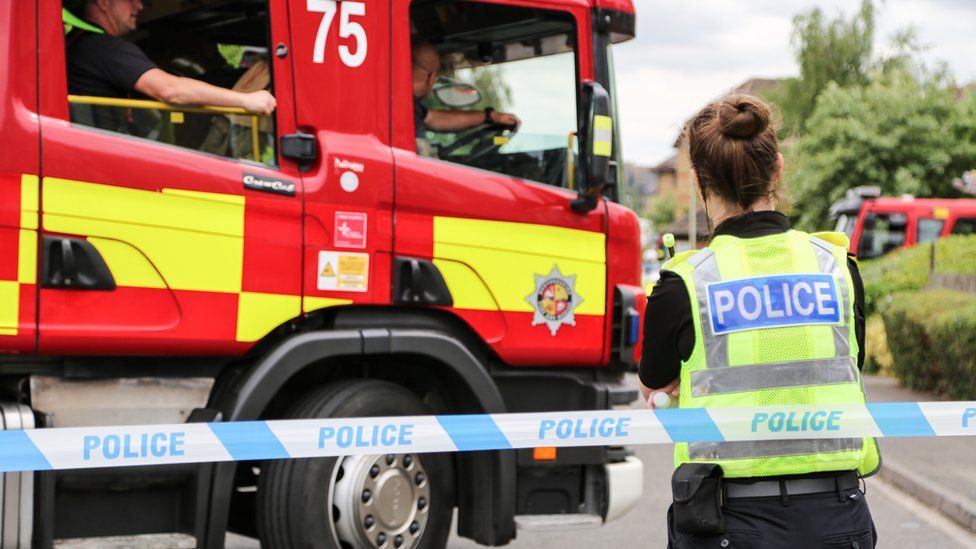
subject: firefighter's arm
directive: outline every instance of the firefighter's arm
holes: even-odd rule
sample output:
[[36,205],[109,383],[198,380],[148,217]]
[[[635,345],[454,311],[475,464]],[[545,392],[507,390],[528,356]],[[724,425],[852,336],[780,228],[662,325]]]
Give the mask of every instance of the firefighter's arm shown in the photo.
[[268,92],[264,90],[245,93],[214,86],[198,80],[173,75],[155,67],[144,73],[135,83],[135,90],[159,101],[180,105],[201,105],[242,108],[250,112],[261,114],[271,114],[276,107],[276,99]]
[[[429,110],[425,119],[425,125],[429,130],[442,132],[463,130],[475,127],[485,123],[486,119],[484,111],[433,110]],[[507,113],[491,112],[491,119],[493,123],[505,126],[517,126],[522,122],[517,116]]]

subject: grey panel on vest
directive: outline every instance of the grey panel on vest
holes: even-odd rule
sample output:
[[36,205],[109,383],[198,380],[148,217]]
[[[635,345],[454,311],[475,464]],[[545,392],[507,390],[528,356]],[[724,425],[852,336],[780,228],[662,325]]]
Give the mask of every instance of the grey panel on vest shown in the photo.
[[840,292],[841,310],[844,315],[844,323],[840,326],[833,326],[832,331],[836,357],[850,355],[851,349],[849,338],[849,328],[851,324],[850,311],[850,298],[847,284],[842,268],[833,252],[830,244],[816,237],[810,237],[821,271],[833,275]]
[[848,356],[824,359],[703,369],[691,372],[692,397],[711,395],[781,388],[852,383],[857,382],[856,365],[854,359]]
[[863,445],[863,440],[859,438],[839,438],[837,439],[804,439],[696,443],[689,443],[688,447],[690,459],[701,460],[740,459],[770,457],[779,457],[810,454],[818,454],[847,451],[860,451]]

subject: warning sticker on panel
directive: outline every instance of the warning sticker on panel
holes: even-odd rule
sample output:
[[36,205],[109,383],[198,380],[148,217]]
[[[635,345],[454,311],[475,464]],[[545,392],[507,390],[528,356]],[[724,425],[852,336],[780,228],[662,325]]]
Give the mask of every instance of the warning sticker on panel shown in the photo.
[[355,292],[364,292],[368,291],[369,255],[364,253],[337,252],[331,251],[319,251],[318,266],[317,289],[322,290],[348,291]]
[[366,238],[367,228],[367,214],[362,212],[336,212],[335,217],[335,232],[334,243],[336,247],[365,248],[367,242]]

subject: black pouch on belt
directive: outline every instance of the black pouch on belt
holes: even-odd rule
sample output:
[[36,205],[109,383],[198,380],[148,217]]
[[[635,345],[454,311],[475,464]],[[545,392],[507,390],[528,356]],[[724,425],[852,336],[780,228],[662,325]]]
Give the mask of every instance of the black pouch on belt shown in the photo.
[[685,463],[676,469],[672,477],[673,504],[672,509],[675,527],[683,533],[697,535],[711,535],[724,533],[725,524],[721,506],[723,469],[718,464],[698,463]]

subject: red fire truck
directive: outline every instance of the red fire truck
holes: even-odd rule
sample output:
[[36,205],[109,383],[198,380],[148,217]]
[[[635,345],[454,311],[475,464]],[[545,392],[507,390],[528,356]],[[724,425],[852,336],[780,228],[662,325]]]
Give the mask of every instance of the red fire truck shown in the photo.
[[968,235],[976,232],[976,199],[916,198],[910,195],[899,197],[880,197],[880,188],[872,186],[861,186],[847,191],[846,196],[831,206],[830,214],[836,221],[835,230],[846,233],[851,240],[851,252],[861,259],[876,258],[898,249],[932,241],[952,235]]
[[[632,402],[637,394],[623,379],[639,355],[640,318],[644,306],[637,216],[614,201],[621,162],[615,122],[612,46],[634,35],[635,17],[631,0],[152,0],[141,12],[132,39],[161,69],[228,87],[262,78],[279,102],[271,118],[203,106],[180,107],[134,98],[75,96],[67,92],[65,36],[79,7],[55,0],[0,2],[0,404],[6,429],[263,419],[597,410]],[[608,521],[629,509],[640,495],[642,466],[624,447],[590,447],[339,458],[50,471],[4,475],[0,547],[51,547],[56,539],[177,532],[193,538],[199,547],[221,548],[228,530],[260,538],[264,547],[442,547],[457,509],[457,533],[484,545],[503,545],[547,514],[580,523]],[[415,127],[411,48],[418,40],[438,48],[442,73],[427,108],[494,108],[522,118],[517,130],[488,125],[440,135]],[[105,128],[96,114],[112,113],[124,125]]]

